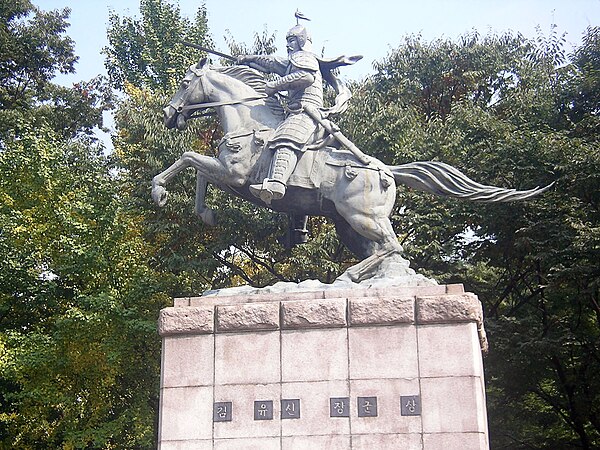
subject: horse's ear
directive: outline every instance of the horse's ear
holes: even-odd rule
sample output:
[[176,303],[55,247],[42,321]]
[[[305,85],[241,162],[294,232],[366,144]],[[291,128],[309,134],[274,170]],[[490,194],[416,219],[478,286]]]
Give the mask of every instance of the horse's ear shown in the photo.
[[209,58],[205,57],[198,62],[196,68],[201,70],[201,68],[202,70],[207,63]]

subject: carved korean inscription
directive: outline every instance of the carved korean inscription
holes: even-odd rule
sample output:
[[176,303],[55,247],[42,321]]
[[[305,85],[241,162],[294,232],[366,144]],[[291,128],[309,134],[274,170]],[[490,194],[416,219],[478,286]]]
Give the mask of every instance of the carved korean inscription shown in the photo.
[[[357,413],[358,417],[378,417],[378,399],[375,395],[370,397],[357,397]],[[400,410],[401,416],[417,416],[421,415],[422,409],[419,395],[400,396]],[[350,417],[350,397],[331,397],[329,400],[329,412],[330,417]],[[254,403],[254,420],[273,420],[274,416],[274,404],[273,400],[256,400]],[[300,399],[281,399],[281,419],[300,419]],[[232,402],[215,402],[213,409],[213,422],[228,422],[232,421]]]
[[254,401],[254,420],[273,420],[273,401],[269,400],[263,401]]
[[300,419],[300,399],[281,399],[281,419]]
[[350,417],[350,397],[345,397],[343,398],[330,398],[330,417]]
[[377,417],[377,397],[358,397],[357,402],[358,413],[358,417]]
[[213,408],[213,422],[227,422],[232,421],[232,402],[215,402]]
[[401,396],[401,416],[417,416],[421,414],[421,409],[420,396],[417,395],[413,396]]

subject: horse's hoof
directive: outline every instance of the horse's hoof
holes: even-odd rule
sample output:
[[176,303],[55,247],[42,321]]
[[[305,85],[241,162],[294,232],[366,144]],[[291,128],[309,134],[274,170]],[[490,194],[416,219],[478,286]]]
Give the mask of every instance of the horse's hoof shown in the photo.
[[354,283],[359,283],[365,279],[364,275],[360,269],[356,265],[352,266],[345,271],[338,279],[342,278],[342,276],[345,280],[350,281]]
[[166,189],[162,186],[157,185],[153,187],[152,192],[152,197],[155,202],[159,207],[163,207],[166,203],[168,198],[168,193]]

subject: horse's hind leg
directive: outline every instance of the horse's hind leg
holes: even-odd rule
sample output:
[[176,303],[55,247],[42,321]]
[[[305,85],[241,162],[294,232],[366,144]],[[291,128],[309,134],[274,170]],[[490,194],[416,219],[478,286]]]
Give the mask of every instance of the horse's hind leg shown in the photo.
[[367,258],[371,255],[375,253],[377,244],[369,239],[360,234],[350,226],[346,220],[340,217],[334,218],[334,220],[336,231],[341,242],[358,258],[362,260]]
[[390,221],[387,214],[378,213],[372,210],[364,211],[359,211],[355,210],[351,213],[342,211],[340,212],[349,225],[359,234],[375,244],[372,248],[371,255],[376,251],[384,250],[401,253],[403,251],[402,247],[398,241]]
[[[344,217],[347,222],[352,228],[362,239],[358,239],[359,250],[363,248],[364,252],[361,256],[366,257],[363,261],[348,269],[344,275],[350,278],[351,281],[358,282],[376,275],[382,275],[379,270],[383,261],[393,258],[408,272],[408,261],[401,257],[402,247],[397,240],[395,233],[387,215],[369,214],[365,212],[354,211],[351,213],[347,212]],[[346,230],[346,233],[350,238],[351,234]],[[350,245],[357,246],[356,243]]]

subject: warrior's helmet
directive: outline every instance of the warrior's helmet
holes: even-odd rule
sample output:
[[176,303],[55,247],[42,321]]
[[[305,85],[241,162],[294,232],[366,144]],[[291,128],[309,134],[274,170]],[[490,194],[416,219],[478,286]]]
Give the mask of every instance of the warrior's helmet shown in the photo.
[[308,43],[312,43],[312,39],[310,35],[304,26],[300,25],[296,25],[289,30],[286,36],[286,39],[291,36],[293,36],[297,38],[299,45],[302,50],[305,50],[305,45]]

